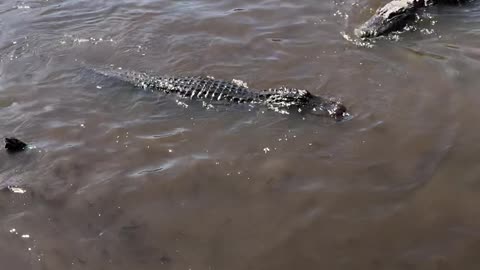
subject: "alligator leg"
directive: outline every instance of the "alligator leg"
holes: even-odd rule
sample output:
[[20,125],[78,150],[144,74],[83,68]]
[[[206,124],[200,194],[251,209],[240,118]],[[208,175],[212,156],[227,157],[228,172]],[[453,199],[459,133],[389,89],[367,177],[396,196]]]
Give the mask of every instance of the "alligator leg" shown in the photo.
[[363,38],[370,38],[388,34],[393,31],[401,30],[410,22],[415,19],[417,10],[428,5],[433,4],[433,1],[423,0],[393,0],[384,6],[378,9],[372,17],[360,27],[355,30],[356,35]]

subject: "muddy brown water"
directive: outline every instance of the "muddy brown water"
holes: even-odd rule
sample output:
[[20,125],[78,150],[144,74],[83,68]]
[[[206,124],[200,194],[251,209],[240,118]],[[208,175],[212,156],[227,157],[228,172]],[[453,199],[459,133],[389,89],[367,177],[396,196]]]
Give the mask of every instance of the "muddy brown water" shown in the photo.
[[[387,1],[367,0],[325,1],[221,0],[172,1],[134,0],[52,0],[0,1],[0,135],[17,136],[37,147],[19,155],[0,154],[0,188],[13,184],[25,188],[26,194],[0,192],[0,269],[193,269],[399,269],[478,269],[480,262],[480,147],[479,140],[480,4],[472,3],[459,7],[436,7],[424,13],[416,31],[362,45],[350,39],[354,28],[368,18],[373,10]],[[309,89],[313,93],[343,101],[355,117],[339,124],[327,118],[278,114],[267,110],[232,106],[205,109],[199,104],[165,96],[135,89],[120,82],[95,76],[84,67],[111,65],[166,75],[208,75],[224,79],[239,79],[256,88],[286,86]]]

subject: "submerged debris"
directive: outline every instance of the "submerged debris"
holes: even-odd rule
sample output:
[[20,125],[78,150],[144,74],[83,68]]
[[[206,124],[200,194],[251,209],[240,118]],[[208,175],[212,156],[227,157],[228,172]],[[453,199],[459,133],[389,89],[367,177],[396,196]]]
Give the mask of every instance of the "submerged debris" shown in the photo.
[[24,150],[27,148],[27,144],[24,142],[16,138],[12,137],[8,138],[5,138],[5,149],[7,149],[7,151],[12,153],[15,152],[19,152]]
[[26,189],[15,186],[8,186],[4,188],[1,190],[6,191],[19,194],[23,194],[27,192]]

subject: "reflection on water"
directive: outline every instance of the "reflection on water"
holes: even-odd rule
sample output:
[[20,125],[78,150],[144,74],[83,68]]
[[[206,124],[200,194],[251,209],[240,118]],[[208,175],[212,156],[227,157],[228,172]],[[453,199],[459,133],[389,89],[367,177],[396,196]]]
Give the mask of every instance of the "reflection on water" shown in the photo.
[[[25,153],[10,155],[0,151],[0,188],[17,185],[27,192],[0,191],[0,257],[6,269],[425,269],[478,269],[480,237],[478,142],[478,91],[480,6],[473,2],[460,7],[437,7],[426,10],[416,30],[360,46],[351,39],[354,28],[368,18],[384,1],[228,1],[158,1],[8,0],[0,3],[0,129],[3,136],[17,136],[37,146]],[[351,121],[337,123],[328,118],[281,115],[267,110],[225,106],[207,110],[201,104],[136,89],[122,83],[92,75],[84,67],[111,65],[163,75],[209,75],[228,80],[235,78],[259,88],[286,86],[309,89],[312,93],[341,100],[355,114]]]

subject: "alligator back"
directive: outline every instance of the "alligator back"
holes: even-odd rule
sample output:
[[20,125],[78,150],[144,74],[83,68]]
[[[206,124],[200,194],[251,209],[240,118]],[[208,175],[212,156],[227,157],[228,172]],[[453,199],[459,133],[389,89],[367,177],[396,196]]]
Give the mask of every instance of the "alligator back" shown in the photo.
[[130,83],[137,87],[159,91],[168,94],[175,94],[184,98],[231,103],[240,103],[259,104],[264,105],[275,111],[283,113],[309,111],[319,114],[324,113],[333,117],[338,120],[342,119],[347,115],[345,107],[337,102],[324,99],[313,95],[309,92],[305,90],[287,88],[283,87],[274,89],[262,90],[254,90],[238,83],[215,79],[210,77],[160,77],[138,72],[120,69],[93,69],[96,73]]

